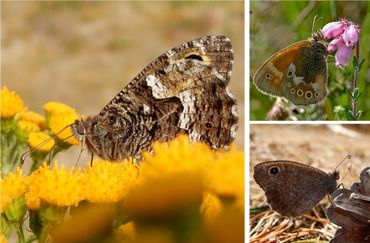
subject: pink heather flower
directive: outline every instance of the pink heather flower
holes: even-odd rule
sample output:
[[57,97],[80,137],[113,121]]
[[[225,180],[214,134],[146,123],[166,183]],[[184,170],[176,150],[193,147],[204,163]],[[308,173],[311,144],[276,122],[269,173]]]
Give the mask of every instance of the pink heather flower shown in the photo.
[[326,39],[328,39],[336,37],[339,35],[341,35],[345,30],[345,26],[343,22],[342,21],[339,21],[335,22],[331,22],[325,25],[321,31],[321,32]]
[[359,34],[359,33],[357,29],[354,25],[351,25],[344,31],[343,36],[343,40],[346,45],[347,46],[353,48],[358,40]]
[[342,38],[339,38],[340,41],[337,44],[337,51],[335,55],[336,65],[336,66],[341,67],[342,67],[350,60],[352,49],[352,47],[348,47],[343,41]]
[[336,51],[335,57],[337,66],[344,66],[350,59],[352,50],[355,46],[359,39],[359,34],[360,30],[358,26],[347,20],[343,19],[335,22],[331,22],[327,24],[322,28],[321,32],[326,39],[334,38],[329,44],[327,48],[328,52],[331,53]]
[[343,42],[342,38],[338,37],[334,39],[329,43],[329,44],[327,48],[328,52],[331,53],[337,50],[338,46],[341,43],[339,42]]

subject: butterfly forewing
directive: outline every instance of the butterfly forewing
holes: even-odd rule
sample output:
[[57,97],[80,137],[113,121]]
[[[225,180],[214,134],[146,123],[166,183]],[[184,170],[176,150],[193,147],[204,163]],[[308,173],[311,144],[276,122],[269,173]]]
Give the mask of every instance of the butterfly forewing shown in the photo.
[[90,133],[98,133],[98,136],[90,135],[90,142],[99,156],[114,160],[125,158],[129,156],[139,157],[142,150],[150,150],[151,143],[155,141],[168,141],[180,133],[187,133],[192,140],[204,142],[216,149],[227,147],[234,139],[237,121],[237,111],[236,102],[228,87],[231,75],[233,56],[231,44],[228,38],[223,36],[207,36],[183,44],[172,49],[163,54],[147,66],[113,99],[104,108],[95,119],[96,130],[92,129]]

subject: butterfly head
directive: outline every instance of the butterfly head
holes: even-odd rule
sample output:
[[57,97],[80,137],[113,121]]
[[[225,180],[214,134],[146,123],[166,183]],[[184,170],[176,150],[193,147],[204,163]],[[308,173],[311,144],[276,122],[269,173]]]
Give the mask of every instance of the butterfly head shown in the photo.
[[71,125],[71,129],[73,134],[77,140],[81,141],[85,140],[86,130],[84,122],[82,119],[77,119],[79,120],[75,120],[75,122]]

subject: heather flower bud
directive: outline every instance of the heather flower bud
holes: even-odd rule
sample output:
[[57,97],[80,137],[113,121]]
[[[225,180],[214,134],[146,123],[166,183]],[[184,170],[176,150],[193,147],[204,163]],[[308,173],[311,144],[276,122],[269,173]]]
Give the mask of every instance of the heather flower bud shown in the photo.
[[338,22],[331,22],[327,24],[322,28],[321,32],[327,40],[328,39],[336,37],[340,35],[344,32],[345,28],[344,24],[340,21],[336,21]]
[[343,42],[342,38],[338,37],[334,39],[329,43],[329,44],[327,49],[329,53],[331,53],[337,50],[339,45],[341,45]]
[[352,48],[351,48],[344,44],[345,43],[341,41],[340,43],[341,43],[338,47],[335,57],[336,62],[336,66],[340,66],[341,67],[345,65],[349,60],[351,56]]
[[351,24],[344,32],[342,36],[344,42],[347,47],[353,48],[358,40],[359,34],[358,30],[357,29],[354,25]]

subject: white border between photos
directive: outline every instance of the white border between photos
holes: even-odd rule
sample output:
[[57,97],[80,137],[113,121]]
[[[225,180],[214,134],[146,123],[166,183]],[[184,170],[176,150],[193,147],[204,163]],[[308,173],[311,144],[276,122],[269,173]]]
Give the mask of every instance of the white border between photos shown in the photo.
[[249,23],[250,15],[249,13],[250,9],[250,0],[245,0],[244,3],[244,132],[245,130],[244,139],[244,241],[249,243],[250,213],[250,200],[249,202],[250,195],[249,191],[250,179],[250,154],[249,150],[250,146],[249,134],[250,128],[250,105],[249,107],[250,87],[249,81],[250,73],[250,27]]

